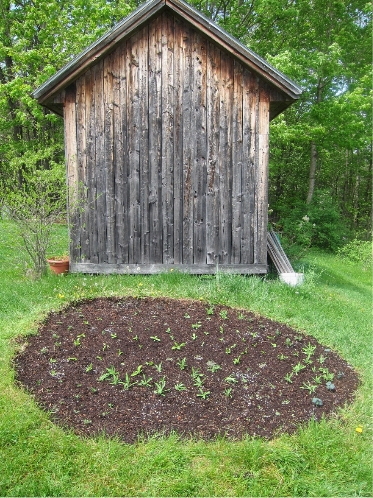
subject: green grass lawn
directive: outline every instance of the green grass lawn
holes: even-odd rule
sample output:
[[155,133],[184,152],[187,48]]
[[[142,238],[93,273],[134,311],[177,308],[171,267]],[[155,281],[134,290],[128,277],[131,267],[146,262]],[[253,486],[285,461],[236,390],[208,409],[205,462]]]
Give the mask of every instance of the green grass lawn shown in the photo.
[[[36,281],[27,276],[18,246],[14,226],[4,220],[0,223],[0,496],[296,496],[372,496],[371,435],[372,350],[371,293],[371,270],[364,270],[360,264],[347,263],[330,254],[311,252],[297,265],[306,275],[304,286],[292,288],[279,283],[277,279],[235,276],[200,277],[173,273],[150,276],[102,276],[70,275],[59,277],[51,275]],[[314,336],[322,343],[338,351],[360,374],[362,381],[354,403],[339,412],[334,418],[300,428],[295,435],[285,435],[271,441],[248,437],[242,441],[229,441],[223,438],[210,442],[195,440],[181,441],[178,436],[156,437],[130,445],[104,438],[83,439],[54,425],[46,413],[40,410],[29,395],[15,385],[12,359],[17,348],[16,337],[36,332],[38,320],[74,299],[112,295],[162,296],[199,299],[249,309],[283,322]],[[67,252],[66,226],[56,226],[56,238],[50,253]],[[355,430],[362,426],[362,433]]]

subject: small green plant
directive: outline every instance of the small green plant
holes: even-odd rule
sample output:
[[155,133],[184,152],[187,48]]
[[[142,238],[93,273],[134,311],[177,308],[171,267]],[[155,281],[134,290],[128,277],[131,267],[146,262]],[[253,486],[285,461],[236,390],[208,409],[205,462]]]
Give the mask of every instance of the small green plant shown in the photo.
[[190,319],[190,315],[187,313],[185,313],[184,316],[184,318],[189,319]]
[[214,306],[211,305],[209,308],[206,308],[207,315],[213,315],[214,313]]
[[162,340],[157,336],[150,336],[151,339],[155,342],[159,342]]
[[299,372],[306,368],[306,366],[299,362],[295,365],[294,365],[292,369],[295,374],[298,375]]
[[184,357],[184,358],[178,361],[177,364],[179,366],[180,370],[184,370],[186,367],[187,366],[186,361],[186,357]]
[[117,334],[115,333],[111,333],[111,338],[113,339],[117,338]]
[[227,377],[223,380],[226,382],[232,384],[238,383],[237,377],[236,379],[235,377],[231,375]]
[[306,359],[308,362],[313,355],[316,349],[316,346],[312,346],[309,342],[308,345],[302,348],[302,353],[306,355]]
[[198,368],[196,370],[193,366],[192,369],[191,375],[193,379],[194,380],[199,377],[203,377],[203,375]]
[[142,365],[138,365],[137,369],[133,372],[131,373],[131,377],[132,377],[139,375],[141,372],[142,374]]
[[170,348],[173,350],[181,350],[185,345],[185,343],[181,343],[179,344],[175,341],[173,346]]
[[231,354],[232,348],[233,350],[236,346],[236,344],[232,344],[234,345],[227,347],[225,351],[227,355],[228,354]]
[[176,385],[175,383],[174,389],[178,391],[185,391],[186,389],[185,385],[182,383],[177,383]]
[[220,369],[221,369],[220,365],[211,360],[207,362],[207,370],[208,370],[214,373],[215,372]]
[[166,392],[170,390],[168,389],[166,389],[166,382],[165,377],[162,377],[159,382],[155,382],[155,386],[156,388],[154,392],[156,394],[163,396],[165,396]]
[[318,385],[312,384],[308,381],[302,384],[301,389],[303,389],[308,390],[310,394],[314,393],[316,390]]
[[147,378],[145,374],[143,374],[142,378],[139,382],[138,380],[138,386],[149,387],[151,387],[152,376]]
[[201,323],[199,321],[198,323],[192,324],[192,328],[195,329],[197,329],[201,327]]
[[287,373],[284,378],[285,378],[285,381],[289,383],[292,383],[292,380],[293,372],[289,373]]
[[203,386],[203,382],[204,382],[202,378],[203,377],[197,377],[195,378],[194,379],[194,386],[199,387],[197,388],[202,388]]
[[128,390],[133,386],[137,384],[137,382],[132,382],[131,377],[130,377],[127,372],[125,375],[125,380],[123,381],[121,381],[118,383],[122,385],[124,390]]
[[191,340],[196,340],[197,338],[197,336],[194,332],[191,337],[193,339]]
[[221,310],[219,313],[220,317],[225,320],[228,319],[228,314],[227,310]]
[[289,357],[285,355],[281,353],[281,354],[278,355],[277,358],[282,361],[283,360],[289,359],[287,358]]
[[231,388],[226,388],[224,391],[224,395],[229,398],[232,398],[232,388],[230,387]]
[[159,374],[162,370],[162,362],[161,362],[157,365],[158,364],[154,364],[154,366],[158,373],[159,371]]
[[210,391],[204,391],[201,386],[198,393],[197,392],[197,397],[201,397],[202,399],[206,400],[210,394]]
[[318,361],[321,365],[325,363],[323,362],[325,362],[327,358],[325,357],[321,354],[319,358],[318,357]]

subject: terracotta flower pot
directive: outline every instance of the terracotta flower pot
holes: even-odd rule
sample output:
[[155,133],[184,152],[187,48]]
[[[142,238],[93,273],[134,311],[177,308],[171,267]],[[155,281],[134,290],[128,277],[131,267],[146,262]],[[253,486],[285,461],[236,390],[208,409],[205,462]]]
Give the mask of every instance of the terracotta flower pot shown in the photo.
[[52,257],[46,260],[48,261],[51,271],[56,274],[67,273],[69,270],[69,258],[67,257]]

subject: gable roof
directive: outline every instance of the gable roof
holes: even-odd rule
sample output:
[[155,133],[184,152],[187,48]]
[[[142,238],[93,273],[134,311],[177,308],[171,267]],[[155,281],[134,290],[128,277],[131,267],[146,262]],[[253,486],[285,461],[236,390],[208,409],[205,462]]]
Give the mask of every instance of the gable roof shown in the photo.
[[213,41],[219,46],[238,59],[284,95],[286,99],[275,103],[271,108],[271,119],[288,107],[293,101],[298,99],[302,92],[301,88],[286,76],[254,52],[246,47],[216,24],[205,16],[190,6],[182,0],[149,0],[116,25],[109,31],[88,47],[33,92],[33,97],[37,99],[39,103],[49,108],[58,114],[62,114],[62,109],[53,104],[53,96],[65,88],[75,80],[92,65],[114,49],[123,39],[127,38],[136,30],[158,13],[165,9],[169,9],[186,20],[195,28]]

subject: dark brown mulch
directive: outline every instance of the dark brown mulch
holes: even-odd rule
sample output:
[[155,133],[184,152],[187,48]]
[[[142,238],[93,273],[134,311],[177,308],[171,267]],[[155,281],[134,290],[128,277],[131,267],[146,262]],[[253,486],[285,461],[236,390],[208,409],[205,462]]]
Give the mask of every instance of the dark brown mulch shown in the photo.
[[[247,311],[218,306],[213,307],[197,301],[143,298],[106,299],[101,298],[72,305],[60,312],[51,314],[40,328],[38,335],[28,337],[28,343],[15,360],[17,378],[57,423],[73,429],[78,434],[91,435],[101,433],[118,436],[127,442],[135,442],[139,435],[174,431],[207,439],[220,435],[241,439],[246,434],[270,438],[281,432],[292,432],[302,423],[328,415],[351,400],[358,385],[358,375],[341,357],[309,336],[302,335],[287,326],[256,315]],[[298,373],[293,373],[288,383],[285,378],[298,363],[306,367]],[[162,384],[162,378],[165,383],[163,395],[155,392]],[[312,401],[314,397],[322,400],[322,406],[316,406]],[[325,386],[328,379],[334,384],[334,391]],[[186,390],[176,391],[177,384],[183,384]],[[316,386],[316,391],[312,394],[306,386]],[[126,379],[135,384],[126,389]],[[150,386],[138,385],[147,381]],[[187,366],[182,369],[183,358]]]

